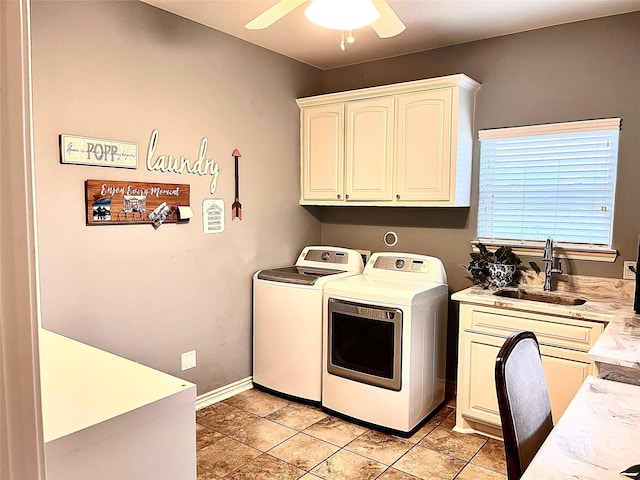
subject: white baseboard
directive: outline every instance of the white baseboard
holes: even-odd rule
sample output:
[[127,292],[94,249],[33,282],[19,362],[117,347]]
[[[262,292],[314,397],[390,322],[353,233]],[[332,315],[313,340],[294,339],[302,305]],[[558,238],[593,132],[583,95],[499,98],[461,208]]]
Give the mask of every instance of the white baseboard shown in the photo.
[[252,376],[250,376],[245,378],[201,395],[197,396],[195,406],[196,410],[199,410],[250,389],[253,387]]
[[[195,405],[196,411],[214,404],[250,389],[253,388],[252,376],[250,376],[245,378],[201,395],[197,396]],[[446,391],[447,395],[456,396],[457,385],[455,381],[447,380],[446,383]]]

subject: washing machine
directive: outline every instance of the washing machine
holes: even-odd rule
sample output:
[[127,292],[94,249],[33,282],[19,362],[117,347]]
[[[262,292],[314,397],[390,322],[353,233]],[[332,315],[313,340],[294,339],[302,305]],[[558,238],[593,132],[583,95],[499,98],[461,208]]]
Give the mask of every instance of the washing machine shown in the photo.
[[326,246],[308,246],[302,250],[294,266],[261,270],[253,276],[253,383],[259,388],[312,403],[320,403],[321,398],[323,289],[331,281],[362,273],[363,261],[360,251]]
[[326,306],[323,317],[323,346],[322,406],[331,412],[408,437],[444,400],[446,376],[446,339],[448,292],[446,273],[440,260],[430,256],[384,252],[372,254],[362,274],[335,280],[325,286],[324,299]]

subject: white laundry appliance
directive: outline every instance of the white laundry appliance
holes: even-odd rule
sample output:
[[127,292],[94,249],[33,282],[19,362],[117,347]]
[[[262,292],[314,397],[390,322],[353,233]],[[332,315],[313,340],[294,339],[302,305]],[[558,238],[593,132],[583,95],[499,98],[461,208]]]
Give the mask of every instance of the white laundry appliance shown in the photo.
[[385,252],[372,254],[362,274],[333,281],[325,287],[324,298],[327,306],[323,320],[323,365],[322,406],[335,413],[403,435],[409,435],[444,401],[445,389],[446,336],[448,297],[446,273],[440,259],[428,256]]
[[307,246],[300,254],[294,266],[261,270],[253,276],[253,384],[272,392],[319,404],[321,399],[322,345],[323,289],[330,281],[361,273],[363,269],[362,256],[358,251],[336,247],[322,246]]

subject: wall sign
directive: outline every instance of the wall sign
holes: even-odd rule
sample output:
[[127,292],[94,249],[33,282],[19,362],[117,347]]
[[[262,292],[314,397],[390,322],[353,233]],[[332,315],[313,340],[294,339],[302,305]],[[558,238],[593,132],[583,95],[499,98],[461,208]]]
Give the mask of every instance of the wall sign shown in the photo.
[[147,154],[146,164],[148,170],[165,172],[182,173],[186,170],[189,174],[207,175],[211,175],[210,194],[215,193],[217,183],[217,179],[221,171],[218,163],[211,159],[206,159],[206,153],[208,142],[206,137],[202,138],[198,154],[198,159],[192,162],[189,158],[183,156],[177,157],[161,154],[154,158],[158,142],[159,134],[158,130],[153,130],[151,134]]
[[102,139],[67,135],[60,135],[60,153],[61,163],[82,165],[114,167],[136,169],[138,160],[137,144],[133,143]]
[[186,184],[175,184],[132,182],[101,180],[87,180],[85,184],[86,198],[86,225],[152,224],[157,228],[161,223],[176,223],[178,219],[178,206],[190,206],[190,186]]
[[203,199],[203,232],[206,234],[222,233],[225,228],[225,218],[224,203],[223,199]]

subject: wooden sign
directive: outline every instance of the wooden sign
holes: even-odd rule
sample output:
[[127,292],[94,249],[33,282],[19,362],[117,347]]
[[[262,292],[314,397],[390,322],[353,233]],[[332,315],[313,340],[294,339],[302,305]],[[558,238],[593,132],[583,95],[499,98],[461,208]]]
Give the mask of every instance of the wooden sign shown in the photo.
[[61,163],[82,165],[114,167],[136,169],[138,159],[137,144],[133,143],[102,139],[67,135],[60,135],[60,151]]
[[130,182],[103,180],[87,180],[85,184],[86,200],[86,225],[152,224],[157,227],[159,223],[176,223],[178,219],[178,206],[190,206],[190,186],[186,184],[177,184]]

